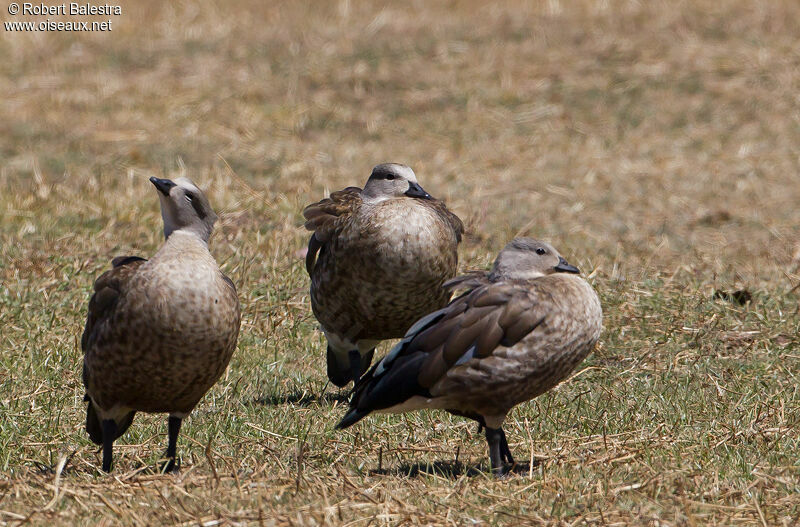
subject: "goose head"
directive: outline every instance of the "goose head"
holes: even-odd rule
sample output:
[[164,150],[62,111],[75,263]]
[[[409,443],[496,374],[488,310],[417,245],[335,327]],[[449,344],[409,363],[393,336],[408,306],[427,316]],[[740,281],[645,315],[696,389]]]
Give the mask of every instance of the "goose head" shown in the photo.
[[532,279],[560,272],[567,273],[580,273],[579,269],[571,265],[559,254],[557,250],[548,243],[528,238],[516,238],[507,244],[498,255],[489,276],[490,281],[497,281],[507,279]]
[[163,179],[151,177],[150,180],[158,191],[164,228],[164,234],[166,239],[175,231],[187,232],[197,236],[207,244],[217,218],[216,215],[203,192],[190,179],[182,177],[175,180]]
[[418,183],[415,175],[412,169],[405,165],[393,163],[386,163],[375,166],[362,192],[362,197],[373,202],[394,198],[408,197],[428,200],[433,199]]

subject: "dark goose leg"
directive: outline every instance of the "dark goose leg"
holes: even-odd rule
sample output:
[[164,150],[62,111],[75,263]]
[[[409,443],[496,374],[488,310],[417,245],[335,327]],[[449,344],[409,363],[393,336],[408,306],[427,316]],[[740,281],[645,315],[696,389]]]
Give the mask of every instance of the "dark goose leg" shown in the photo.
[[340,365],[336,354],[329,344],[327,347],[327,374],[328,378],[333,384],[339,388],[343,388],[350,381],[351,371],[346,365]]
[[358,384],[362,372],[361,365],[361,356],[358,350],[354,349],[349,351],[350,367],[351,377],[353,381],[354,386]]
[[113,443],[116,437],[117,427],[115,421],[112,419],[107,419],[102,421],[103,445],[103,460],[102,469],[107,473],[111,471],[112,459]]
[[493,474],[497,477],[502,477],[504,474],[504,466],[503,462],[504,454],[502,447],[503,439],[503,433],[502,428],[494,429],[485,426],[485,435],[489,449],[490,460]]
[[500,427],[501,438],[501,442],[500,447],[502,460],[506,463],[510,465],[514,465],[515,463],[510,450],[506,437],[504,430]]
[[162,472],[173,472],[179,468],[179,463],[176,465],[176,450],[177,440],[182,422],[181,418],[173,416],[169,416],[168,421],[168,445],[166,455],[168,460],[162,468]]

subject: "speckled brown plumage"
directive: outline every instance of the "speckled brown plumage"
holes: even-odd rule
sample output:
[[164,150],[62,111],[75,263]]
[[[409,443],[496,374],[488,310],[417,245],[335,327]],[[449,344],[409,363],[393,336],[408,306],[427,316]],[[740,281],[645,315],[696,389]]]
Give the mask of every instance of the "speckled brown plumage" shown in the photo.
[[[512,459],[500,425],[512,407],[543,394],[566,378],[593,348],[600,335],[603,313],[596,292],[548,244],[521,238],[509,244],[499,256],[492,274],[476,273],[452,280],[447,286],[467,290],[446,307],[425,317],[415,324],[389,355],[362,378],[353,395],[350,410],[339,426],[349,426],[373,411],[400,412],[425,408],[440,408],[475,419],[498,435],[496,448],[503,459]],[[492,467],[499,470],[500,459],[492,453]]]
[[[87,424],[93,440],[103,442],[98,422],[113,420],[117,423],[116,436],[124,432],[125,418],[135,411],[166,412],[178,419],[185,417],[223,373],[236,346],[240,321],[240,308],[234,285],[219,269],[202,236],[178,222],[171,230],[164,245],[149,261],[133,258],[115,259],[114,268],[100,276],[95,283],[82,340],[84,355],[84,382],[90,402]],[[182,183],[170,193],[181,193],[181,186],[199,192],[190,182]],[[188,207],[183,196],[168,196],[182,206]],[[201,218],[203,224],[214,221],[214,216]]]
[[235,289],[224,279],[211,255],[186,235],[178,234],[171,237],[151,261],[138,261],[107,271],[96,281],[83,340],[88,390],[94,402],[104,410],[119,406],[146,412],[168,412],[188,414],[226,368],[234,348],[238,331],[239,311]]
[[[313,312],[321,324],[335,353],[341,355],[354,348],[364,354],[380,340],[400,337],[418,317],[446,305],[451,293],[441,285],[455,274],[457,267],[457,247],[463,232],[463,224],[442,202],[431,198],[412,197],[401,192],[377,198],[365,195],[383,166],[389,173],[397,167],[397,178],[391,185],[401,186],[403,192],[413,185],[421,190],[409,168],[399,165],[378,165],[364,190],[352,187],[334,193],[328,198],[307,207],[304,211],[307,229],[313,231],[305,264],[311,278],[311,300]],[[407,180],[401,180],[402,168],[410,174]]]

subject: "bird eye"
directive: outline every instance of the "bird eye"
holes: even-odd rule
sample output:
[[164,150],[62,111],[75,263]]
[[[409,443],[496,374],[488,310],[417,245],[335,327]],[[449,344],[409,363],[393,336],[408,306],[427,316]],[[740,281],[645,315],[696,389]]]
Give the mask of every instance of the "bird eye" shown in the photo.
[[395,175],[393,174],[387,174],[386,177],[387,180],[393,180],[395,179]]
[[544,255],[547,253],[546,249],[540,247],[536,249],[536,253],[539,255]]
[[191,203],[193,201],[193,197],[192,195],[187,193],[185,196],[186,200]]

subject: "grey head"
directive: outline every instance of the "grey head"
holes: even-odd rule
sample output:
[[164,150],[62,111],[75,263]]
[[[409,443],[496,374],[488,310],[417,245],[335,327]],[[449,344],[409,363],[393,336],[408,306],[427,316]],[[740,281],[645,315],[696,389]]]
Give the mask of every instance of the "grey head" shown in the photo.
[[412,169],[405,165],[393,163],[386,163],[375,166],[361,194],[366,201],[382,201],[386,199],[406,197],[431,200],[432,196],[425,191],[418,183],[415,175]]
[[507,279],[533,279],[559,272],[570,273],[580,273],[579,269],[571,265],[548,243],[528,238],[516,238],[507,244],[498,255],[489,276],[492,282]]
[[207,243],[213,229],[214,224],[218,218],[203,192],[189,179],[182,177],[175,180],[163,179],[152,177],[149,179],[157,189],[160,201],[162,217],[164,225],[164,234],[166,239],[175,231],[188,232],[194,234]]

